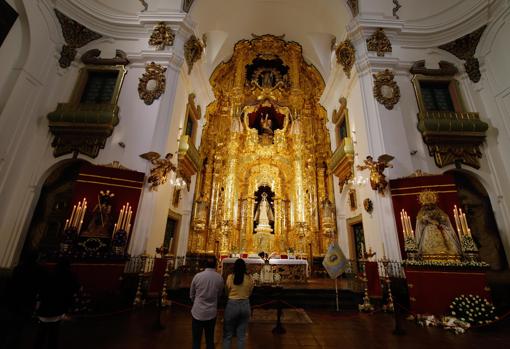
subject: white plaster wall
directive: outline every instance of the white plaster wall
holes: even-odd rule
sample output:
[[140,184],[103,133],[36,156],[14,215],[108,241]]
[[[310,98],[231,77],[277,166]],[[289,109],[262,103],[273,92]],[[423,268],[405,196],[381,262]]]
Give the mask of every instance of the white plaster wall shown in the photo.
[[24,28],[22,22],[25,21],[24,8],[19,6],[12,0],[8,0],[7,3],[18,13],[18,17],[0,47],[0,62],[2,62],[0,69],[0,115],[12,89],[11,88],[15,82],[25,61],[26,55],[26,47],[28,43],[27,32],[23,33]]

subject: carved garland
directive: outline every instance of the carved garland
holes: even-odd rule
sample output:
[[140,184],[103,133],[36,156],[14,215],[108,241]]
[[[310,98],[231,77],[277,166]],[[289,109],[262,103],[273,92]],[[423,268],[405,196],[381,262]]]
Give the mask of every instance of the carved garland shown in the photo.
[[193,34],[187,41],[184,46],[184,54],[186,62],[188,66],[188,74],[190,74],[194,64],[201,58],[204,48],[204,44]]
[[62,13],[55,9],[55,13],[60,23],[64,39],[66,43],[62,47],[59,62],[60,67],[65,68],[69,67],[75,58],[77,51],[76,49],[84,46],[91,41],[96,40],[102,37],[101,35],[87,28],[66,16]]
[[349,39],[347,39],[340,43],[335,52],[336,54],[337,61],[343,68],[343,70],[348,78],[350,78],[352,66],[354,65],[355,59],[355,51],[354,47]]
[[138,91],[140,98],[148,105],[152,104],[154,100],[159,98],[165,91],[166,81],[165,73],[167,69],[158,64],[152,62],[144,68],[146,71],[140,79],[139,77]]
[[400,90],[398,85],[394,80],[394,74],[390,70],[386,69],[385,70],[376,74],[373,74],[374,82],[373,92],[374,96],[378,102],[382,104],[389,110],[393,109],[394,105],[399,102],[400,96]]
[[470,80],[476,83],[480,81],[481,77],[481,73],[479,67],[479,63],[478,58],[474,57],[478,43],[487,25],[485,25],[473,32],[453,41],[443,45],[439,46],[440,49],[445,50],[456,56],[456,57],[465,61],[464,66]]
[[377,56],[383,56],[387,52],[392,52],[392,46],[390,41],[386,35],[383,28],[379,28],[373,33],[371,37],[366,40],[367,46],[368,51],[373,51],[377,52]]
[[157,50],[162,50],[167,46],[173,46],[175,38],[175,34],[170,27],[163,22],[159,22],[153,30],[153,31],[149,40],[149,45],[153,46],[157,46]]

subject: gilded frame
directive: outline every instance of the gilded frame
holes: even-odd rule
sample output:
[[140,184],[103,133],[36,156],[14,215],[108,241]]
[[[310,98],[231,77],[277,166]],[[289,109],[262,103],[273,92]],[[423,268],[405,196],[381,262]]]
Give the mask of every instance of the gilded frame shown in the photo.
[[79,105],[82,97],[91,72],[111,72],[116,71],[118,72],[117,79],[114,89],[113,95],[109,103],[102,103],[104,104],[113,105],[117,105],[123,81],[127,72],[126,68],[122,65],[110,65],[100,66],[92,65],[88,65],[80,69],[79,77],[77,83],[76,83],[71,96],[70,104],[75,105]]

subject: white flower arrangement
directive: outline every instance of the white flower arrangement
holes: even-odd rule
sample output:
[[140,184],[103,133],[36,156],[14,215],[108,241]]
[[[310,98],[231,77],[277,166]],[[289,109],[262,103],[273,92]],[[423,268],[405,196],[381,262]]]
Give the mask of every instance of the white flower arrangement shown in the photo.
[[498,318],[495,314],[495,307],[485,299],[477,295],[470,295],[462,295],[454,299],[450,306],[450,314],[461,321],[466,322],[472,325],[482,325],[490,323],[498,319]]

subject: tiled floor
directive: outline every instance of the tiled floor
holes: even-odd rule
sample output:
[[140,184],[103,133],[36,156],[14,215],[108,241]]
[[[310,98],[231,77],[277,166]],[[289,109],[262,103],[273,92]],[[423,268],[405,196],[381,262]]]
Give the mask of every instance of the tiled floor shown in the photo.
[[[394,321],[391,315],[379,313],[373,315],[354,313],[337,313],[330,311],[308,311],[313,324],[285,324],[286,333],[281,335],[273,335],[271,331],[274,325],[267,323],[250,323],[247,341],[247,349],[293,348],[408,348],[453,348],[510,348],[510,321],[503,322],[491,329],[474,330],[462,335],[456,335],[441,329],[417,327],[414,323],[405,321],[404,325],[407,332],[404,336],[393,336]],[[123,349],[146,348],[154,349],[191,348],[191,320],[188,309],[174,305],[170,310],[164,312],[161,318],[165,329],[161,330],[152,329],[157,317],[153,307],[113,315],[74,319],[63,324],[61,334],[61,348],[84,349],[94,348]],[[221,320],[218,320],[216,331],[217,348],[221,348],[221,335],[222,327]],[[35,328],[30,328],[25,339],[25,347],[30,349]]]

